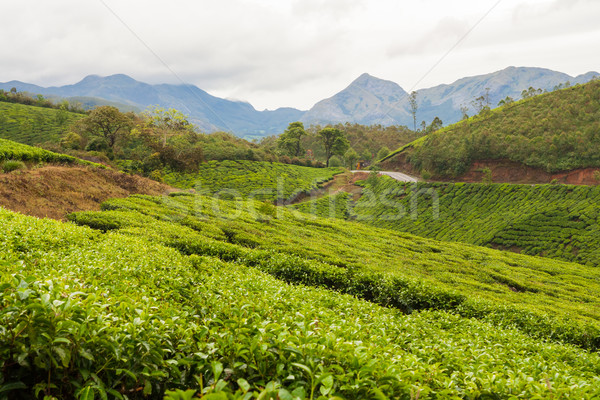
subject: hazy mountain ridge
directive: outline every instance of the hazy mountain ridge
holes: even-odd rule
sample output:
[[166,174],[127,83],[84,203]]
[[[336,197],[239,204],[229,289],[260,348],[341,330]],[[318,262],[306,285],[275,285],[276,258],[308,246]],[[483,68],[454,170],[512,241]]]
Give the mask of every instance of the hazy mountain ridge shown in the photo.
[[[360,76],[347,87],[332,97],[319,101],[308,112],[286,107],[275,110],[258,111],[249,103],[216,97],[193,85],[151,84],[140,82],[126,75],[120,74],[103,77],[92,75],[73,85],[46,88],[17,81],[0,83],[0,89],[9,90],[14,87],[21,91],[68,98],[87,97],[123,104],[133,109],[144,109],[152,105],[178,109],[188,115],[191,121],[205,132],[220,130],[232,132],[241,137],[251,138],[282,133],[289,123],[300,120],[306,125],[350,122],[368,125],[403,125],[413,128],[413,120],[407,92],[394,82],[377,78],[365,73]],[[474,112],[471,102],[476,98],[486,94],[489,87],[489,103],[492,108],[496,107],[499,101],[507,96],[520,99],[522,90],[532,87],[551,91],[555,86],[568,81],[572,84],[584,83],[599,75],[596,71],[574,77],[544,68],[509,67],[489,74],[462,78],[450,84],[444,84],[417,91],[417,124],[424,120],[428,125],[437,115],[446,125],[460,120],[462,116],[461,107],[467,107],[471,116]]]
[[[470,116],[474,113],[472,101],[486,93],[489,87],[489,101],[491,108],[496,107],[499,101],[509,96],[517,100],[521,98],[521,92],[530,87],[551,91],[555,86],[568,81],[572,84],[586,83],[600,74],[594,71],[574,77],[563,73],[541,68],[517,67],[510,67],[488,74],[462,78],[451,84],[444,84],[417,91],[417,124],[421,121],[429,123],[437,116],[441,118],[445,125],[459,121],[462,116],[461,107],[468,107]],[[366,125],[375,124],[400,124],[413,128],[413,119],[409,103],[408,93],[395,83],[363,74],[346,88],[330,98],[321,101],[303,115],[302,120],[305,124],[322,124],[342,122],[353,122]],[[359,102],[354,107],[355,112],[345,113],[341,110],[348,109],[347,105]],[[374,98],[378,101],[370,100]],[[385,98],[386,93],[389,97]]]
[[213,96],[201,89],[193,85],[181,85],[163,84],[153,85],[137,81],[126,75],[118,74],[105,77],[91,75],[76,84],[59,87],[50,87],[46,88],[26,83],[15,81],[0,84],[0,89],[9,90],[14,86],[20,91],[65,97],[89,97],[100,98],[138,108],[143,110],[149,106],[156,105],[169,108],[175,108],[187,114],[192,122],[198,126],[201,130],[209,132],[220,130],[233,132],[240,136],[263,136],[269,134],[281,133],[290,122],[298,120],[304,112],[291,108],[283,108],[271,111],[256,111],[253,106],[246,102],[228,100]]

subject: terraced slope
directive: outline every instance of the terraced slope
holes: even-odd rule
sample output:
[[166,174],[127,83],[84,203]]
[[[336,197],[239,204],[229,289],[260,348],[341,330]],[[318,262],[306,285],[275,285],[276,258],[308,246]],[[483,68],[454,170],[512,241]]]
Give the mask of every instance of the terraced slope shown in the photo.
[[357,219],[368,224],[410,233],[439,240],[454,241],[510,250],[525,254],[542,256],[594,266],[600,266],[600,186],[480,184],[457,184],[434,183],[405,184],[384,177],[366,180],[365,189],[369,194],[362,197],[353,209]]
[[164,181],[172,186],[184,189],[195,189],[198,193],[207,194],[218,194],[224,197],[251,197],[260,200],[290,199],[303,193],[308,193],[312,190],[316,189],[342,171],[336,168],[316,168],[276,163],[240,160],[238,161],[212,161],[200,164],[198,173],[173,173],[165,175]]
[[56,163],[92,165],[102,167],[101,165],[75,158],[75,157],[63,154],[51,152],[40,148],[19,143],[10,140],[0,139],[0,161],[8,160],[21,161],[33,163]]
[[175,248],[186,254],[217,256],[225,261],[236,261],[253,266],[290,282],[326,287],[409,312],[425,309],[449,310],[464,316],[480,318],[502,326],[516,326],[534,336],[565,340],[585,347],[600,348],[600,270],[580,265],[483,248],[465,244],[441,242],[345,221],[329,219],[322,220],[266,203],[242,200],[226,201],[208,197],[181,194],[164,197],[137,196],[105,202],[102,212],[77,213],[69,217],[74,222],[105,231],[115,231],[147,238],[159,244]]
[[84,116],[84,115],[69,112],[61,110],[37,107],[5,102],[0,102],[0,138],[7,139],[30,145],[38,145],[46,143],[58,143],[70,124]]
[[426,311],[410,315],[321,288],[288,285],[248,265],[247,261],[227,262],[211,256],[186,255],[131,232],[103,234],[83,227],[19,215],[0,209],[0,327],[0,382],[2,393],[10,398],[34,398],[37,392],[59,399],[76,398],[101,398],[158,399],[168,392],[174,398],[190,398],[196,392],[204,398],[331,398],[335,396],[350,399],[379,398],[534,398],[592,398],[600,394],[600,356],[578,348],[536,340],[514,329],[500,329],[487,323],[438,311]]

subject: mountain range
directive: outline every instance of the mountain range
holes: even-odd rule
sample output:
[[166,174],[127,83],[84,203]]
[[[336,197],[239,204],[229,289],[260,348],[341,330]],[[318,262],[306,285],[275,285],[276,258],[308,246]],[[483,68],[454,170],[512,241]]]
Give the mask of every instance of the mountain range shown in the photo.
[[[193,85],[151,84],[140,82],[126,75],[120,74],[103,77],[91,74],[76,84],[57,87],[44,87],[17,81],[0,83],[0,89],[9,90],[13,87],[20,91],[77,100],[83,99],[90,104],[119,104],[123,110],[141,110],[153,105],[177,109],[188,115],[190,120],[205,132],[224,130],[249,139],[283,132],[290,122],[301,121],[307,126],[312,124],[349,123],[413,126],[413,122],[408,93],[394,82],[377,78],[365,73],[352,82],[348,87],[331,97],[320,101],[307,111],[292,108],[258,111],[249,103],[216,97]],[[541,68],[519,67],[510,67],[490,74],[462,78],[451,84],[444,84],[417,91],[417,122],[424,121],[429,124],[437,115],[446,125],[458,121],[462,116],[461,108],[467,108],[472,114],[474,99],[487,93],[492,109],[502,99],[508,96],[518,100],[523,90],[531,87],[549,91],[559,84],[583,84],[600,75],[596,71],[573,77],[560,72]]]

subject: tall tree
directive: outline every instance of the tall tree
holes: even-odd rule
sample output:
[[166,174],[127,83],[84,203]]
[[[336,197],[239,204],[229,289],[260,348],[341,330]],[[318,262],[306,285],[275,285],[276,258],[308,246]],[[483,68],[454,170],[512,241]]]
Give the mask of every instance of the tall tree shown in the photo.
[[88,133],[102,135],[111,149],[113,149],[116,142],[119,137],[127,133],[131,130],[133,123],[132,118],[126,114],[120,112],[116,107],[110,106],[100,106],[92,110],[89,115],[82,120],[82,123]]
[[344,132],[336,128],[328,127],[319,131],[318,135],[322,142],[324,146],[326,159],[326,164],[329,168],[329,160],[334,154],[341,155],[349,148],[349,142],[345,136]]
[[284,132],[285,133],[281,134],[278,140],[278,148],[292,156],[296,157],[300,156],[302,152],[301,139],[306,133],[302,122],[292,122]]
[[359,158],[359,156],[357,152],[351,147],[345,152],[344,157],[348,165],[348,168],[352,170],[355,169],[355,165]]
[[192,125],[184,114],[174,108],[166,109],[158,107],[153,107],[145,111],[144,114],[146,118],[146,125],[154,131],[154,134],[162,138],[163,145],[167,145],[167,139],[172,136],[180,135],[194,130]]
[[414,91],[410,94],[409,99],[409,101],[411,109],[412,117],[413,115],[414,131],[418,130],[417,129],[416,124],[416,119],[418,106],[417,101],[417,93],[418,92]]

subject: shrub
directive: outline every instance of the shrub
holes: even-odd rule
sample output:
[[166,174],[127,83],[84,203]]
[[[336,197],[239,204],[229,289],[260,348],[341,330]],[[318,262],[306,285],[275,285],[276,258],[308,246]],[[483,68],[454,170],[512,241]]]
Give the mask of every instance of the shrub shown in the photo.
[[2,165],[2,170],[4,173],[8,173],[17,170],[23,169],[25,168],[25,164],[23,162],[15,160],[6,160]]
[[332,156],[329,161],[329,166],[332,167],[340,167],[342,166],[342,162],[340,158],[336,156]]

